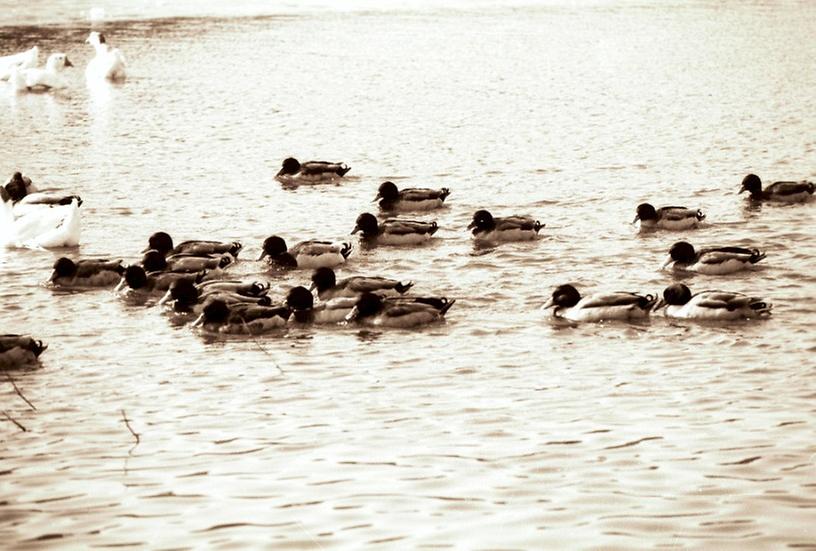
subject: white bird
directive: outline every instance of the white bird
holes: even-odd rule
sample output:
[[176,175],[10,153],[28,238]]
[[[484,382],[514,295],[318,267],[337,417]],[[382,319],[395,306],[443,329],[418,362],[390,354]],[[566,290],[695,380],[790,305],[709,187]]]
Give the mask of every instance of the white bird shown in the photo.
[[49,55],[45,68],[31,68],[21,69],[17,67],[12,67],[9,81],[16,91],[46,91],[52,89],[62,88],[66,86],[65,82],[62,76],[62,71],[67,67],[73,67],[72,63],[64,53],[59,52]]
[[106,41],[105,36],[97,31],[92,31],[85,42],[95,47],[96,55],[88,64],[86,71],[86,79],[94,79],[122,80],[126,78],[125,60],[123,55],[119,49],[111,47]]
[[0,57],[0,81],[4,81],[9,80],[13,68],[22,70],[36,67],[39,61],[39,49],[36,45],[31,48],[21,53]]
[[13,247],[44,248],[70,247],[78,245],[80,240],[80,226],[79,203],[77,199],[72,199],[69,205],[43,205],[16,217],[11,207],[11,201],[5,201],[0,204],[0,246]]

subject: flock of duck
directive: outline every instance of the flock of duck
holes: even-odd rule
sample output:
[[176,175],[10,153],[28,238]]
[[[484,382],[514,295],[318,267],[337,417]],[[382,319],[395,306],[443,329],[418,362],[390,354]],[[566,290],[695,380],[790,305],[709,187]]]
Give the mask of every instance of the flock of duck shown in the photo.
[[[360,275],[338,279],[334,269],[346,263],[354,248],[352,244],[310,239],[290,246],[277,234],[263,240],[259,262],[265,262],[270,270],[312,270],[309,286],[294,286],[278,301],[269,297],[270,283],[229,279],[230,271],[244,247],[241,243],[194,239],[175,244],[169,234],[159,231],[150,237],[139,261],[128,265],[119,260],[58,258],[48,284],[63,288],[113,288],[118,295],[154,301],[173,315],[203,331],[230,334],[258,334],[293,324],[322,324],[355,323],[380,327],[411,328],[439,321],[457,301],[443,297],[411,294],[414,283],[377,276]],[[769,316],[772,305],[765,299],[729,291],[710,290],[694,293],[682,283],[668,285],[661,297],[633,292],[601,293],[583,297],[571,284],[557,286],[543,308],[555,317],[578,322],[643,319],[658,311],[669,317],[723,321]],[[0,190],[0,246],[46,248],[76,246],[79,242],[81,197],[60,190],[38,189],[29,178],[16,171]],[[360,213],[352,230],[366,245],[413,246],[429,241],[438,229],[437,222],[394,216],[406,212],[429,212],[444,206],[450,189],[400,188],[390,181],[380,184],[375,199],[382,214]],[[763,251],[732,246],[698,249],[681,240],[670,247],[663,269],[717,275],[747,269],[766,258]],[[474,240],[487,244],[538,239],[543,224],[528,215],[493,216],[488,210],[476,210],[468,227]],[[316,161],[303,162],[287,157],[275,177],[283,185],[294,186],[338,182],[351,168],[344,163]],[[634,222],[643,230],[681,231],[697,227],[706,217],[700,210],[674,206],[657,208],[646,203],[637,206]],[[812,182],[777,182],[763,188],[760,178],[751,173],[743,179],[740,193],[748,191],[750,201],[809,202],[816,188]],[[53,81],[29,64],[37,57],[36,47],[26,53],[0,58],[0,77],[28,89]],[[47,345],[28,335],[1,335],[0,340],[0,365],[18,365],[35,361]],[[93,72],[111,80],[124,77],[124,61],[119,51],[108,46],[102,34],[92,32],[87,41],[96,48]],[[52,54],[44,71],[59,71],[56,66],[71,66],[65,54]]]

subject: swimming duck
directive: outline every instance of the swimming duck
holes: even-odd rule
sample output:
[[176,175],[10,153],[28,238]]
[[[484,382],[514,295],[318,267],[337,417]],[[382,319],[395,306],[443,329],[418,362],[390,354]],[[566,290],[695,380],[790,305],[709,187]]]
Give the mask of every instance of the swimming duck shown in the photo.
[[420,211],[431,210],[442,207],[446,198],[450,193],[449,188],[442,188],[438,190],[425,188],[407,188],[399,191],[397,187],[393,182],[387,181],[379,186],[378,193],[374,200],[375,201],[379,200],[380,209],[386,211]]
[[156,250],[149,250],[143,255],[141,263],[146,272],[183,272],[187,273],[207,271],[210,278],[217,276],[233,262],[233,258],[230,254],[212,255],[177,254],[166,257]]
[[749,174],[743,179],[739,194],[747,190],[750,194],[750,199],[758,201],[767,200],[786,202],[801,202],[808,201],[816,189],[816,184],[805,181],[796,182],[790,181],[784,181],[776,182],[763,189],[761,181],[759,177],[753,174]]
[[643,203],[637,206],[636,216],[632,222],[633,224],[639,220],[641,229],[649,229],[654,228],[674,230],[684,230],[697,227],[700,221],[702,221],[705,217],[701,210],[695,210],[684,207],[672,206],[662,207],[656,210],[650,203]]
[[39,49],[36,45],[29,49],[20,53],[0,57],[0,81],[5,81],[9,79],[13,69],[22,70],[32,68],[37,66],[39,59]]
[[8,334],[0,335],[0,367],[7,368],[11,368],[18,367],[35,363],[40,355],[48,347],[40,340],[36,340],[28,335]]
[[65,68],[74,66],[65,53],[53,53],[48,57],[45,68],[34,68],[20,69],[13,66],[9,77],[9,81],[16,91],[44,91],[52,89],[63,88],[66,84],[62,76],[62,72]]
[[435,221],[427,222],[397,218],[388,218],[380,224],[375,216],[369,213],[363,213],[358,216],[352,233],[361,232],[361,238],[370,243],[385,245],[405,245],[416,244],[428,241],[439,228]]
[[132,293],[139,293],[148,294],[159,291],[162,292],[167,291],[173,282],[183,279],[189,279],[196,283],[200,283],[207,274],[207,271],[195,272],[155,272],[147,273],[143,266],[135,264],[127,266],[121,279],[114,290],[115,293],[120,293],[124,291],[129,294]]
[[292,313],[292,320],[301,323],[338,323],[344,321],[347,315],[349,315],[358,301],[357,297],[338,297],[326,300],[315,306],[313,294],[306,287],[299,286],[291,289],[287,294],[286,303]]
[[101,33],[94,31],[89,34],[86,42],[94,47],[96,54],[94,58],[89,62],[86,68],[86,79],[94,79],[123,80],[126,76],[126,70],[124,57],[119,49],[111,47],[107,42],[105,36]]
[[674,284],[667,287],[663,293],[663,300],[655,306],[655,311],[663,309],[666,316],[675,318],[726,321],[761,317],[770,315],[772,306],[770,303],[761,298],[751,297],[742,293],[713,290],[698,292],[693,295],[688,287],[682,284]]
[[442,320],[447,311],[451,308],[456,301],[441,297],[436,297],[417,299],[402,298],[386,299],[376,294],[366,292],[359,296],[356,304],[352,310],[346,317],[346,321],[354,321],[373,326],[397,328],[410,328]]
[[736,247],[728,247],[706,248],[696,251],[691,244],[681,241],[672,245],[669,252],[669,256],[663,264],[663,268],[671,265],[673,269],[698,273],[716,275],[728,274],[747,268],[765,258],[766,254],[758,249],[751,249]]
[[642,319],[648,317],[650,309],[656,303],[657,297],[629,292],[615,292],[594,294],[583,298],[574,286],[565,283],[555,289],[552,296],[542,308],[546,310],[552,308],[554,317],[583,322],[595,322],[607,320],[625,320]]
[[204,305],[200,316],[192,323],[193,327],[200,327],[207,331],[229,334],[257,334],[283,327],[290,316],[290,308],[283,306],[265,306],[245,304],[240,303],[231,305],[219,298],[210,298]]
[[171,256],[181,254],[194,255],[198,256],[229,253],[236,260],[242,248],[242,244],[236,241],[230,242],[222,242],[210,240],[188,240],[174,246],[171,236],[165,232],[156,232],[150,236],[149,240],[148,247],[144,252],[148,250],[155,250],[165,256]]
[[322,300],[327,300],[338,297],[356,297],[365,292],[375,292],[381,295],[398,294],[404,294],[413,286],[413,282],[403,283],[397,280],[376,276],[355,276],[344,278],[338,281],[335,272],[330,268],[323,267],[314,271],[311,277],[311,290],[316,289],[318,297]]
[[266,294],[268,288],[258,283],[247,283],[235,281],[229,282],[221,281],[211,285],[196,282],[191,278],[181,278],[171,284],[167,292],[160,300],[158,304],[172,303],[174,310],[178,312],[191,312],[200,313],[206,300],[214,297],[224,301],[228,305],[243,303],[254,304],[267,306],[271,305],[271,300]]
[[3,201],[0,205],[0,246],[14,247],[45,248],[74,247],[80,243],[80,225],[79,204],[77,199],[73,199],[69,205],[47,206],[27,210],[18,216],[14,212],[10,201]]
[[41,207],[63,206],[70,205],[73,200],[77,201],[78,206],[82,206],[82,200],[78,195],[70,194],[66,195],[60,190],[52,189],[40,190],[34,185],[29,177],[24,176],[18,171],[11,176],[4,186],[0,187],[0,198],[4,201],[11,201],[13,205],[13,214],[17,217],[30,213]]
[[290,157],[283,160],[282,167],[275,177],[279,182],[290,184],[311,184],[332,182],[346,174],[351,169],[344,163],[317,161],[310,161],[301,163],[294,158]]
[[269,262],[280,267],[310,269],[324,267],[333,267],[344,263],[351,253],[353,246],[349,243],[335,243],[326,241],[310,240],[300,242],[288,249],[284,240],[278,236],[269,236],[263,243],[263,251],[258,260],[268,257]]
[[536,238],[543,224],[529,216],[493,217],[488,210],[479,210],[474,213],[473,218],[467,229],[472,229],[472,236],[478,240],[494,242],[499,241],[510,241],[531,240]]
[[49,281],[56,286],[65,287],[89,287],[112,286],[118,283],[126,271],[121,260],[110,260],[88,259],[75,262],[67,257],[61,257],[53,264],[53,271]]

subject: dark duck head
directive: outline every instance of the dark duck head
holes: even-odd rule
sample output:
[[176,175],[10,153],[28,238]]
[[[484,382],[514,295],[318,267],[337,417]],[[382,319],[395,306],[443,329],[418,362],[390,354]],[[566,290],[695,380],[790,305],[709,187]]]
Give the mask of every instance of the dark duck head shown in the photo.
[[483,209],[475,212],[471,222],[466,229],[473,230],[473,234],[492,231],[496,226],[494,219],[489,211]]
[[311,278],[312,283],[311,288],[317,290],[318,294],[326,290],[331,289],[336,286],[336,277],[335,272],[330,268],[326,267],[322,267],[315,270],[312,275]]
[[376,217],[370,213],[363,213],[357,217],[355,226],[351,233],[361,232],[363,237],[376,237],[379,233],[379,224]]

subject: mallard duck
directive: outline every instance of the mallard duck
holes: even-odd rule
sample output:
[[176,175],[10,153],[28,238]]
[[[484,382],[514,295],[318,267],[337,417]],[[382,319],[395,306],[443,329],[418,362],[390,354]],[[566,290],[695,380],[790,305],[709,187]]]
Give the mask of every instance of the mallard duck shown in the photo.
[[493,242],[500,241],[512,241],[531,240],[536,238],[543,224],[529,216],[521,216],[493,217],[488,210],[478,210],[474,214],[471,222],[468,226],[474,239]]
[[244,303],[229,304],[221,298],[209,298],[203,307],[201,315],[193,323],[193,327],[200,327],[207,331],[230,334],[258,334],[284,327],[290,315],[290,308],[283,306],[268,306],[252,305]]
[[35,363],[38,359],[40,355],[47,347],[41,340],[35,340],[30,335],[8,334],[0,335],[0,367],[7,368],[13,368],[27,365]]
[[350,243],[335,243],[327,241],[309,240],[300,242],[288,249],[284,240],[278,236],[270,236],[263,243],[263,251],[258,260],[261,260],[268,257],[269,262],[280,267],[310,269],[324,267],[333,267],[344,263],[351,253],[353,248]]
[[242,248],[242,244],[236,241],[230,242],[223,242],[211,240],[188,240],[174,246],[171,236],[165,232],[156,232],[149,237],[148,248],[142,251],[155,250],[166,256],[171,256],[180,254],[193,255],[197,256],[229,254],[236,259]]
[[678,242],[671,246],[668,257],[664,263],[663,267],[671,266],[674,270],[693,272],[716,275],[727,274],[745,269],[765,258],[766,254],[758,249],[750,249],[738,247],[722,247],[706,248],[696,251],[692,245],[686,242]]
[[377,294],[367,292],[360,295],[354,308],[346,317],[346,321],[356,321],[362,324],[382,327],[399,328],[411,328],[443,320],[446,313],[456,301],[442,297],[385,299]]
[[370,243],[384,245],[408,245],[422,243],[429,240],[438,229],[436,221],[427,222],[397,218],[391,218],[379,223],[374,215],[365,212],[357,217],[356,224],[351,234],[361,232],[361,238]]
[[387,211],[422,211],[431,210],[442,207],[446,198],[451,193],[448,188],[435,189],[421,188],[406,188],[400,191],[393,182],[387,181],[379,186],[378,193],[374,200],[379,202],[380,209]]
[[316,290],[318,297],[322,300],[327,300],[338,297],[357,297],[365,292],[375,292],[381,295],[396,294],[404,294],[413,286],[413,282],[403,283],[397,280],[375,276],[355,276],[344,278],[338,281],[335,272],[330,268],[318,268],[311,276],[311,289]]
[[772,184],[763,189],[761,181],[759,177],[753,174],[749,174],[743,179],[739,194],[747,190],[750,194],[750,199],[756,201],[767,200],[785,202],[804,202],[809,200],[813,195],[816,190],[816,184],[805,181],[796,182],[790,181],[780,181]]
[[309,161],[301,163],[294,158],[290,157],[284,160],[280,169],[275,178],[283,183],[292,184],[311,184],[332,182],[344,176],[351,168],[344,163],[319,161]]
[[766,317],[771,314],[772,305],[762,298],[752,297],[741,293],[712,290],[703,291],[693,294],[685,284],[674,284],[667,287],[663,293],[663,300],[655,306],[655,311],[663,310],[666,316],[676,318],[721,321]]
[[218,255],[177,254],[166,257],[156,250],[149,250],[143,255],[141,263],[146,272],[162,272],[166,271],[192,273],[206,270],[210,278],[215,277],[233,263],[233,256],[227,253]]
[[113,286],[119,282],[125,272],[125,268],[120,260],[110,260],[90,259],[80,260],[76,262],[66,257],[61,257],[53,264],[53,271],[49,280],[53,285],[61,287],[90,287]]
[[705,217],[701,210],[695,210],[684,207],[672,206],[662,207],[656,210],[650,203],[643,203],[638,205],[636,215],[632,223],[640,222],[640,227],[644,229],[650,229],[655,228],[673,230],[684,230],[697,227],[698,225]]
[[628,292],[614,292],[594,294],[583,298],[575,287],[565,283],[555,289],[552,296],[541,309],[552,309],[554,317],[583,322],[595,322],[609,320],[631,320],[647,318],[650,310],[657,300],[654,296]]
[[324,301],[317,305],[314,304],[314,298],[311,291],[300,285],[291,289],[287,295],[286,304],[292,312],[292,321],[300,323],[338,323],[343,321],[357,303],[357,297],[339,297]]
[[147,273],[143,266],[135,264],[126,267],[123,276],[114,290],[115,293],[139,293],[148,294],[156,292],[166,292],[174,282],[183,279],[189,279],[195,283],[199,283],[207,276],[207,271],[195,272],[155,272]]

